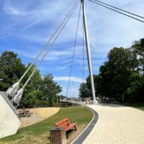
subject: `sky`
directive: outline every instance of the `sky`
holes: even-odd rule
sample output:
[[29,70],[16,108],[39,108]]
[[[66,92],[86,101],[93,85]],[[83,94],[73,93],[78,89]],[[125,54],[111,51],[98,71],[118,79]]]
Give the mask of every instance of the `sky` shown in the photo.
[[[18,54],[18,56],[22,61],[22,63],[26,65],[34,60],[43,47],[44,47],[52,35],[56,30],[59,26],[68,13],[77,1],[78,0],[26,0],[22,1],[16,0],[1,0],[0,3],[0,55],[5,51],[12,51]],[[68,97],[79,97],[79,92],[78,90],[81,83],[86,79],[89,74],[87,59],[86,50],[83,51],[83,38],[82,17],[82,13],[81,15],[77,35],[74,58],[72,67],[71,71],[72,57],[73,57],[74,45],[80,5],[79,5],[74,13],[63,30],[53,46],[45,58],[42,63],[38,68],[42,76],[48,74],[52,74],[55,80],[62,88],[62,94],[65,95],[68,89]],[[110,50],[114,47],[122,47],[127,48],[131,46],[134,41],[143,38],[144,31],[143,28],[144,24],[140,22],[107,9],[93,3],[88,0],[85,0],[85,4],[88,27],[89,39],[90,43],[92,64],[93,70],[93,74],[99,74],[99,68],[107,59],[107,55]],[[102,0],[104,2],[117,7],[134,13],[139,15],[144,16],[144,0]],[[70,72],[71,72],[70,82],[68,88],[68,84]],[[39,63],[37,61],[36,65]]]

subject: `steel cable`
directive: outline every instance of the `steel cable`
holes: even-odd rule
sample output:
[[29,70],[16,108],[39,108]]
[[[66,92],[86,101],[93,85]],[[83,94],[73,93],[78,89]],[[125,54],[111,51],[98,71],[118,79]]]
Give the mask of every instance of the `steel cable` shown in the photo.
[[74,12],[77,7],[79,3],[79,1],[77,1],[77,2],[72,9],[65,20],[65,21],[62,26],[61,29],[60,28],[58,33],[51,44],[48,48],[46,52],[43,56],[41,60],[30,76],[27,80],[23,86],[24,89],[25,87],[28,83],[31,78],[40,65],[47,54],[54,44],[56,40],[64,28],[70,18]]
[[79,26],[79,23],[81,11],[81,4],[80,6],[78,18],[77,25],[75,38],[74,45],[73,53],[72,58],[70,70],[69,79],[66,93],[66,97],[68,97],[69,86],[70,84],[71,76],[73,67],[73,63],[75,54],[75,50],[77,39],[78,30]]
[[18,82],[22,82],[21,81],[25,76],[28,72],[32,66],[33,66],[40,56],[41,54],[42,56],[42,54],[47,48],[49,44],[56,34],[64,24],[66,20],[72,12],[77,5],[78,5],[79,1],[79,0],[75,3],[75,5],[74,6],[67,15],[61,23],[57,29],[50,38],[46,44],[42,49],[39,54],[38,54],[34,60],[25,72],[19,80]]
[[[113,8],[111,8],[107,6],[104,5],[104,4],[97,2],[93,0],[88,0],[90,1],[101,6],[116,12],[131,18],[141,22],[144,23],[144,21],[142,20],[127,14],[119,11]],[[128,12],[127,11],[127,13],[128,13]],[[129,13],[130,13],[130,12],[129,11]],[[134,14],[133,13],[133,15],[134,15]],[[136,16],[136,15],[135,14],[135,16]]]

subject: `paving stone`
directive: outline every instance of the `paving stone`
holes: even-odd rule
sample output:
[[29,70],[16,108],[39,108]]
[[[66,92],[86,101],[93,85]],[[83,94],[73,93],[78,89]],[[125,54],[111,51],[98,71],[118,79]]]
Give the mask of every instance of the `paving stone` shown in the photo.
[[134,108],[118,105],[87,105],[91,108],[97,112],[99,116],[99,118],[96,124],[90,133],[84,141],[83,144],[144,144],[144,111],[139,110]]

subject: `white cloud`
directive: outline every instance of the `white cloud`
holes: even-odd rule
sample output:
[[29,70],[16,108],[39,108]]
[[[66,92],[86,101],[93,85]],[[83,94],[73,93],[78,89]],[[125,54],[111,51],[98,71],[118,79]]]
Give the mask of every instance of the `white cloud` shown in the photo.
[[[59,81],[69,81],[69,76],[58,77],[56,76],[55,75],[54,80]],[[74,82],[81,83],[83,82],[83,79],[82,78],[74,77],[70,77],[70,80]]]
[[11,5],[11,4],[7,2],[4,7],[4,11],[8,14],[10,15],[23,16],[27,15],[22,9],[16,8]]

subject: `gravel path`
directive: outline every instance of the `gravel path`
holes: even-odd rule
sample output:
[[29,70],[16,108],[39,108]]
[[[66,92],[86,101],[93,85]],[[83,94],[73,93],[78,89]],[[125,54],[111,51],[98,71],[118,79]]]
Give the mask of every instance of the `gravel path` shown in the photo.
[[21,122],[20,128],[28,126],[41,121],[55,114],[59,111],[59,108],[35,108],[33,109],[29,109],[32,114],[30,117],[22,117],[20,118]]

